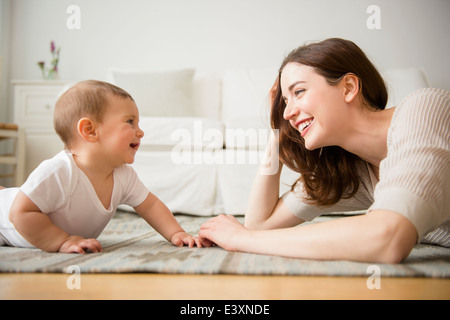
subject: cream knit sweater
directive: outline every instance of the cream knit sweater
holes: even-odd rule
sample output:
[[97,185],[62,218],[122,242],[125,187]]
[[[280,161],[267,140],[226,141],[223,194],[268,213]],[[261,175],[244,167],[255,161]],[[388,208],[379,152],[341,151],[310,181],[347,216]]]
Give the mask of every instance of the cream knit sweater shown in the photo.
[[412,222],[418,233],[418,241],[450,247],[450,92],[439,89],[426,88],[414,92],[408,96],[396,107],[388,133],[387,143],[388,155],[380,164],[379,182],[368,167],[361,168],[361,185],[356,195],[350,199],[342,200],[335,205],[325,208],[319,208],[306,204],[302,201],[301,188],[296,188],[295,192],[288,192],[283,195],[284,202],[293,213],[305,221],[309,221],[321,214],[339,211],[367,210],[389,210],[402,214]]

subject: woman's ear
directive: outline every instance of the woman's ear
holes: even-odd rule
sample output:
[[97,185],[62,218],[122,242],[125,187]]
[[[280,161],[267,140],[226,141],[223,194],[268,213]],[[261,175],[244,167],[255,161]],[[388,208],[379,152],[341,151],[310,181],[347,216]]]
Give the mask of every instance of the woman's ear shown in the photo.
[[79,120],[77,125],[77,129],[78,133],[83,140],[90,142],[96,142],[98,138],[97,132],[96,129],[95,122],[90,119],[91,118],[84,117]]
[[346,74],[342,80],[343,80],[344,90],[344,98],[347,103],[349,103],[353,101],[355,97],[357,97],[358,94],[360,90],[360,81],[358,77],[354,74],[353,73],[349,73],[347,74]]

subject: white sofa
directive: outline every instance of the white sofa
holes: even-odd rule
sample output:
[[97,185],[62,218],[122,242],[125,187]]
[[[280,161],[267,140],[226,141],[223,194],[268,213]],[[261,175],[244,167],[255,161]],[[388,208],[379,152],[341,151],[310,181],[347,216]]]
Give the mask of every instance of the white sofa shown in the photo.
[[[159,72],[149,72],[111,69],[107,79],[123,88],[132,94],[140,110],[140,127],[145,133],[133,166],[146,186],[164,202],[172,212],[198,215],[235,214],[244,214],[250,190],[270,133],[268,93],[277,75],[277,68],[256,70],[229,70],[219,73],[196,72],[190,69]],[[388,70],[383,73],[389,88],[390,96],[388,107],[398,104],[402,98],[412,91],[429,85],[424,72],[417,68]],[[298,178],[298,174],[283,167],[280,195],[289,189],[291,184]]]

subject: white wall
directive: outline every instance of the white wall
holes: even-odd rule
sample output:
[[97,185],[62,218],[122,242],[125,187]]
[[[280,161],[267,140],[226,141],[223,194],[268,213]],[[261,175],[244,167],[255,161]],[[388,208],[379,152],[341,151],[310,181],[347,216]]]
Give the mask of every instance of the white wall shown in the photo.
[[[396,67],[418,66],[425,70],[432,85],[450,90],[450,37],[450,0],[442,0],[229,0],[15,0],[10,2],[9,41],[9,79],[39,79],[40,71],[36,64],[40,60],[50,61],[49,42],[54,39],[61,48],[60,72],[62,80],[79,80],[89,78],[105,79],[107,68],[112,67],[142,69],[174,69],[186,67],[193,67],[203,70],[220,71],[229,68],[254,68],[278,66],[286,53],[309,40],[319,40],[331,37],[342,37],[355,41],[381,69]],[[365,24],[370,15],[365,10],[373,3],[381,8],[381,30],[369,30]],[[81,30],[69,30],[65,24],[70,15],[65,12],[69,5],[77,5],[81,11]]]
[[9,20],[10,4],[10,0],[0,0],[0,67],[0,121],[3,121],[8,118],[8,110],[7,105],[8,99],[7,94],[8,90],[9,74],[9,43],[10,27]]

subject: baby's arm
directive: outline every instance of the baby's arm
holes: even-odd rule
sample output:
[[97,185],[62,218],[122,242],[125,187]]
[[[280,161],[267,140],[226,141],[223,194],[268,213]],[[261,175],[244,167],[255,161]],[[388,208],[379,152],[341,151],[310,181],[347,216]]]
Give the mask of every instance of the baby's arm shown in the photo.
[[138,214],[168,241],[177,246],[187,245],[192,248],[195,245],[201,248],[202,244],[198,238],[186,233],[176,220],[172,213],[162,201],[153,194],[149,192],[147,198],[139,205],[134,208]]
[[42,213],[38,207],[21,191],[19,191],[11,206],[9,218],[18,232],[30,243],[34,246],[43,250],[50,252],[84,253],[87,248],[94,252],[98,252],[102,250],[100,243],[94,239],[85,239],[79,236],[71,236],[54,224],[46,214]]

